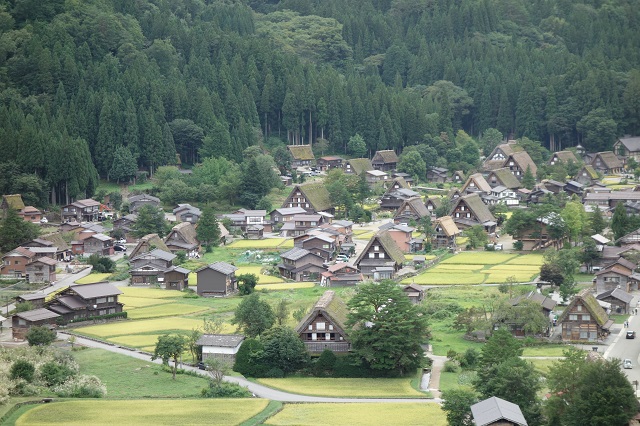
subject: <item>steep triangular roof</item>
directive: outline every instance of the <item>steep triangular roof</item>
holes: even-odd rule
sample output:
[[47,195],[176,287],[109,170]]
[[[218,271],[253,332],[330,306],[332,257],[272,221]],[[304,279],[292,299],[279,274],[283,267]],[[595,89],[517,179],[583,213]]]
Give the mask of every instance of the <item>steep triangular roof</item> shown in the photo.
[[402,251],[398,246],[390,235],[387,231],[382,231],[371,237],[364,250],[360,254],[354,264],[358,265],[364,257],[368,251],[371,246],[377,241],[382,247],[384,251],[395,263],[400,264],[404,263],[405,257]]
[[312,150],[311,145],[288,145],[287,147],[292,156],[295,160],[303,161],[308,160],[314,160],[315,158]]
[[503,167],[509,167],[510,160],[512,160],[518,164],[520,168],[524,171],[529,167],[532,174],[535,177],[537,173],[537,166],[535,163],[526,151],[522,151],[518,152],[515,152],[508,157],[503,164]]
[[[497,397],[491,397],[475,404],[470,407],[474,422],[476,426],[487,426],[493,424],[514,424],[520,426],[528,426],[527,422],[523,415],[519,406],[515,404]],[[500,422],[504,420],[507,422]]]
[[490,193],[491,191],[491,187],[484,177],[481,173],[476,173],[469,176],[469,177],[463,186],[461,190],[462,192],[466,191],[469,187],[474,188],[474,187],[483,192]]
[[347,306],[332,290],[327,290],[316,303],[311,312],[304,317],[296,327],[296,332],[300,333],[304,332],[315,318],[321,313],[325,318],[329,319],[340,334],[346,334],[345,327],[348,317],[349,310]]
[[138,244],[134,248],[128,257],[133,258],[137,256],[142,253],[147,252],[152,247],[168,252],[170,251],[163,240],[156,234],[147,234],[139,240]]
[[452,213],[460,203],[464,202],[468,206],[471,211],[478,219],[479,223],[492,222],[496,222],[496,219],[482,200],[478,194],[468,194],[456,200],[453,204]]
[[639,152],[640,150],[640,136],[630,136],[628,137],[623,137],[619,138],[619,142],[629,151],[632,153]]
[[516,189],[521,187],[521,183],[511,172],[508,168],[502,168],[496,169],[491,171],[488,176],[488,179],[491,180],[490,178],[492,174],[496,176],[497,180],[499,180],[502,184],[504,186],[509,189]]
[[165,243],[171,240],[176,239],[183,241],[189,244],[199,244],[196,234],[196,230],[192,223],[188,222],[183,222],[179,224],[174,226],[169,234],[165,239]]
[[302,192],[309,202],[317,212],[331,209],[333,207],[330,198],[328,191],[323,183],[309,183],[302,185],[298,185],[292,190],[295,191],[297,187]]
[[591,162],[591,165],[594,165],[597,158],[599,157],[608,169],[615,169],[624,167],[621,161],[612,151],[607,151],[603,152],[596,153]]
[[25,206],[25,205],[22,199],[21,194],[14,194],[10,195],[4,195],[2,196],[3,200],[3,204],[5,204],[9,207],[13,209],[18,211],[22,210]]
[[376,152],[372,160],[372,163],[377,164],[392,164],[398,162],[398,157],[394,150],[381,150]]
[[572,151],[558,151],[560,152],[553,153],[549,161],[549,165],[555,156],[559,162],[568,163],[569,161],[573,161],[574,163],[578,163],[578,159]]
[[402,216],[404,212],[407,207],[418,216],[421,218],[431,214],[422,201],[420,197],[416,197],[404,201],[400,206],[396,212],[394,217]]
[[589,165],[584,165],[578,172],[575,177],[575,179],[577,179],[582,175],[583,171],[586,172],[589,178],[595,180],[599,178],[599,176],[597,172],[593,167],[592,165],[588,164]]
[[609,321],[609,317],[605,311],[600,305],[588,288],[583,290],[575,296],[559,317],[557,322],[561,323],[569,314],[578,301],[582,301],[584,305],[592,316],[596,319],[598,325],[603,326]]
[[350,165],[352,171],[357,175],[359,175],[364,172],[374,169],[371,161],[367,158],[356,158],[352,159],[346,160],[346,163]]
[[437,219],[435,223],[434,230],[436,226],[440,226],[443,232],[447,237],[451,237],[460,234],[461,232],[453,220],[451,216],[444,216]]

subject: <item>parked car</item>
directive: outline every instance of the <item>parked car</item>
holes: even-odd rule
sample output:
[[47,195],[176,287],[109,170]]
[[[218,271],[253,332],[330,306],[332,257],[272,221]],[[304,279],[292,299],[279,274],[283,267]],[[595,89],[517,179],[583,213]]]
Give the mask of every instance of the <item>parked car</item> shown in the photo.
[[40,219],[40,223],[44,224],[48,223],[48,219],[45,217],[43,217]]
[[636,331],[627,331],[626,335],[626,339],[635,339],[636,337]]
[[204,362],[202,361],[201,361],[196,364],[196,367],[201,370],[206,370],[206,366]]
[[348,256],[341,254],[336,257],[336,262],[348,262],[349,258]]
[[115,244],[123,245],[127,243],[126,239],[122,238],[123,239],[119,239],[115,241]]
[[114,251],[119,252],[126,252],[127,249],[126,246],[118,244],[116,245],[114,245]]
[[624,359],[623,364],[623,368],[626,369],[632,369],[633,367],[633,365],[630,359]]

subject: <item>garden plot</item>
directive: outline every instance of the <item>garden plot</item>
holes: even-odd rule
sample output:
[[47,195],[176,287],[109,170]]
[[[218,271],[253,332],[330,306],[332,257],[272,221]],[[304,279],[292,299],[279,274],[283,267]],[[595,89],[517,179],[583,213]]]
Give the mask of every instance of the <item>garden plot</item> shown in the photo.
[[116,336],[138,334],[145,334],[152,333],[161,334],[170,333],[179,330],[187,331],[202,326],[202,321],[189,318],[160,318],[156,319],[129,321],[122,321],[99,325],[77,328],[77,332],[100,338],[107,338]]
[[487,265],[495,265],[504,263],[519,256],[516,254],[505,253],[486,251],[481,252],[463,252],[453,256],[441,262],[441,264],[464,264]]
[[267,420],[264,424],[281,426],[288,425],[336,425],[340,424],[356,426],[363,425],[416,425],[443,426],[447,425],[446,415],[438,404],[424,403],[417,404],[407,403],[379,403],[373,404],[351,403],[334,404],[322,403],[314,404],[286,404],[283,410]]
[[124,292],[124,296],[132,297],[136,297],[148,299],[159,299],[172,298],[179,297],[180,293],[179,293],[174,290],[166,290],[149,288],[131,287],[121,287],[120,290]]
[[258,278],[258,284],[271,284],[282,283],[285,281],[278,276],[270,275],[266,275],[261,272],[263,268],[262,266],[239,266],[239,268],[236,272],[236,276],[243,274],[255,274]]
[[109,276],[111,276],[111,273],[93,273],[95,274],[90,274],[75,281],[76,284],[89,284],[96,283],[104,281],[106,281]]
[[128,312],[128,319],[138,319],[185,315],[208,310],[209,308],[202,306],[197,306],[186,304],[172,303],[153,306],[141,307]]
[[227,246],[230,248],[235,249],[275,249],[286,242],[288,240],[284,238],[267,238],[259,240],[237,240]]
[[118,300],[125,305],[125,310],[153,306],[172,303],[167,299],[157,299],[136,297],[120,296]]
[[123,424],[174,425],[178,424],[199,425],[237,425],[259,413],[267,406],[268,401],[261,399],[218,399],[209,402],[202,399],[186,400],[182,399],[174,400],[97,400],[57,402],[39,406],[28,411],[16,421],[16,425],[51,424],[54,418],[56,424],[62,424],[68,426],[82,426],[95,423],[97,418],[110,424]]
[[293,393],[332,397],[374,397],[379,398],[392,397],[425,397],[425,394],[413,389],[408,378],[386,378],[382,379],[376,378],[325,378],[303,377],[292,377],[290,378],[266,379],[258,379],[258,382],[270,387]]

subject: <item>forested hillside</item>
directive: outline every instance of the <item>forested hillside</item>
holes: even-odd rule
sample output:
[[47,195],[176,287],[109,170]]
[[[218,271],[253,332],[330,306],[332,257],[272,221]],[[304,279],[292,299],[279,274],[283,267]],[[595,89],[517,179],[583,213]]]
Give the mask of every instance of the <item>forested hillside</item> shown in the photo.
[[362,134],[369,151],[417,145],[428,163],[455,166],[471,144],[470,137],[455,141],[459,129],[476,138],[492,127],[506,136],[527,137],[553,149],[582,143],[589,151],[608,149],[618,135],[640,133],[640,6],[633,0],[287,0],[279,1],[189,0],[1,0],[0,5],[0,162],[0,192],[21,192],[37,206],[92,195],[99,177],[119,180],[137,166],[153,173],[158,166],[176,163],[176,151],[183,163],[194,164],[210,156],[227,158],[229,164],[244,162],[243,151],[251,145],[277,146],[276,137],[289,144],[321,141],[325,151],[344,152],[350,136]]

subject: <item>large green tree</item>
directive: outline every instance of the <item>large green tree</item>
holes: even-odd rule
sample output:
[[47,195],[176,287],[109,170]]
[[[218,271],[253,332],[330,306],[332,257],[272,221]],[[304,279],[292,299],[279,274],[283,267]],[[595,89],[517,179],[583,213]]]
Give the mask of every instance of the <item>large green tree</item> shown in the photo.
[[276,326],[265,332],[261,337],[261,341],[263,345],[263,352],[262,354],[263,362],[272,368],[276,368],[280,370],[285,374],[294,372],[306,366],[309,361],[309,356],[305,346],[297,333],[291,328],[284,326]]
[[155,233],[162,237],[166,234],[167,227],[163,211],[155,206],[147,204],[138,209],[137,214],[137,218],[132,227],[134,235],[139,238],[145,235]]
[[164,364],[168,364],[169,359],[173,359],[174,363],[172,370],[172,377],[175,381],[178,361],[181,357],[183,352],[187,349],[187,342],[183,335],[170,335],[168,334],[159,336],[158,337],[154,352],[151,358],[152,360],[161,359]]
[[197,239],[206,246],[209,251],[211,247],[218,245],[220,241],[221,231],[214,211],[212,206],[207,205],[203,210],[196,229]]
[[412,374],[424,361],[424,352],[421,345],[430,335],[426,316],[417,305],[412,304],[402,290],[393,281],[385,280],[378,283],[366,283],[356,287],[356,294],[348,303],[350,310],[347,323],[353,351],[360,359],[365,366],[375,370],[405,374]]
[[10,208],[6,210],[6,216],[0,223],[0,251],[5,252],[12,250],[20,245],[38,237],[40,231],[38,226],[22,219],[14,209]]
[[275,315],[270,305],[265,301],[261,299],[259,293],[254,293],[242,299],[235,311],[232,323],[237,325],[242,332],[249,337],[255,337],[260,335],[273,326],[275,322]]

